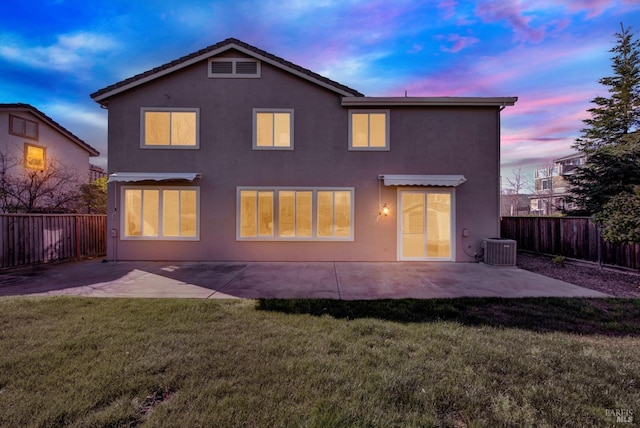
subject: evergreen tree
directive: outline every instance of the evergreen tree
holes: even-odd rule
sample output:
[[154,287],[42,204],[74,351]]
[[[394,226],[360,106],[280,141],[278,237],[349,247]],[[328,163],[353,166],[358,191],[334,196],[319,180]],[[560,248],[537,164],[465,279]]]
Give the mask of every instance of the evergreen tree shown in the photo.
[[574,197],[572,199],[581,209],[579,213],[590,215],[600,213],[605,205],[616,195],[622,195],[615,203],[608,206],[607,215],[614,215],[617,209],[624,206],[620,201],[626,197],[633,198],[636,186],[640,184],[640,134],[638,130],[640,123],[640,42],[634,38],[630,28],[625,28],[621,23],[621,32],[616,34],[617,44],[610,50],[614,55],[612,59],[613,76],[600,79],[599,83],[608,87],[609,97],[598,96],[592,102],[596,106],[588,110],[591,116],[583,122],[588,126],[582,130],[582,136],[576,141],[574,148],[587,154],[588,160],[586,164],[578,169],[575,175],[569,177]]
[[614,196],[605,204],[601,212],[595,215],[595,220],[601,227],[601,232],[604,239],[608,241],[628,243],[633,242],[640,242],[640,187],[638,187],[635,193],[629,193],[625,192]]

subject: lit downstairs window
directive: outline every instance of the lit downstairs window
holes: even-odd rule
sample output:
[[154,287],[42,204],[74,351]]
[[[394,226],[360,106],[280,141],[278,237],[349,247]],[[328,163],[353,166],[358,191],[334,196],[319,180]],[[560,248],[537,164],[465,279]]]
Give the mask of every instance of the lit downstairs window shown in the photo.
[[374,150],[387,151],[390,149],[389,138],[389,110],[364,111],[356,110],[349,111],[349,150]]
[[287,109],[253,109],[253,150],[293,150],[293,121],[294,115],[293,110]]
[[199,109],[174,109],[152,108],[143,108],[141,111],[141,147],[146,148],[182,148],[191,149],[199,147]]
[[40,146],[34,145],[28,143],[24,143],[24,167],[28,169],[37,170],[41,171],[45,170],[46,164],[46,148]]
[[323,238],[349,238],[352,233],[352,214],[351,191],[328,191],[324,190],[317,192],[317,205],[318,209],[317,220],[317,236]]
[[199,240],[199,187],[153,187],[147,186],[135,187],[125,186],[123,190],[122,230],[121,239],[193,240]]
[[314,188],[238,188],[238,199],[237,240],[330,240],[353,241],[353,198],[354,192],[353,188],[340,188],[334,189]]

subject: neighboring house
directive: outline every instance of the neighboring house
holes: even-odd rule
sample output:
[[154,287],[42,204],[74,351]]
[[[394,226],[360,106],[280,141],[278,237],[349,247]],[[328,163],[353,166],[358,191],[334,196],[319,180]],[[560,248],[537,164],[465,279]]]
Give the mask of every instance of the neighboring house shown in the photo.
[[[2,160],[1,171],[4,175],[3,180],[9,176],[18,177],[38,170],[43,177],[54,168],[63,172],[68,179],[60,184],[70,186],[89,182],[91,175],[90,157],[98,156],[99,152],[48,116],[36,108],[28,104],[19,103],[5,104],[0,104],[0,156]],[[62,187],[58,186],[60,191],[66,191]]]
[[480,252],[482,238],[499,236],[499,188],[500,110],[517,102],[515,97],[480,98],[418,97],[365,97],[361,93],[236,39],[229,39],[95,92],[90,96],[109,111],[109,259],[127,260],[304,261],[376,261],[421,260],[473,261],[473,250]]
[[575,174],[577,167],[585,164],[586,160],[586,155],[582,153],[576,153],[554,160],[552,167],[535,170],[534,179],[535,194],[530,197],[531,214],[540,215],[550,215],[562,213],[565,210],[571,210],[576,208],[573,203],[567,202],[567,198],[571,195],[570,188],[570,184],[567,178],[570,175]]
[[96,180],[101,178],[105,178],[107,175],[106,171],[104,169],[94,165],[90,165],[90,169],[89,173],[90,181],[92,182]]
[[501,216],[523,216],[530,215],[530,194],[522,194],[516,193],[516,191],[512,189],[506,189],[502,191],[501,204]]

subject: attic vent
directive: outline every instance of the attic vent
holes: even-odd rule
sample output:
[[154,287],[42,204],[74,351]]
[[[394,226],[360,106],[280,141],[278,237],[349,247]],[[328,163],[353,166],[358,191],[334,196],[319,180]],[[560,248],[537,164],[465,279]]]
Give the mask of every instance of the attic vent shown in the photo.
[[230,61],[213,61],[209,64],[211,64],[211,75],[232,74],[233,72],[233,63]]
[[218,58],[216,59],[211,59],[209,63],[210,64],[208,77],[213,78],[260,78],[260,63],[258,60],[242,58]]
[[257,62],[255,61],[237,61],[236,64],[236,73],[239,74],[253,74],[253,75],[257,74]]

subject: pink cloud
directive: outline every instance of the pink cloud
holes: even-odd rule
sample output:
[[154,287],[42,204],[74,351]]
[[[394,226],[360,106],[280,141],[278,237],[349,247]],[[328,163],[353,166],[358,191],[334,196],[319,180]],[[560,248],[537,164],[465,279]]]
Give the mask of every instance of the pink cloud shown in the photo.
[[417,53],[423,50],[423,45],[421,44],[413,44],[412,48],[407,52],[411,54],[416,53]]
[[587,17],[592,18],[597,16],[601,14],[607,9],[614,6],[613,2],[609,0],[572,0],[564,3],[568,10],[572,12],[581,11],[587,11]]
[[502,112],[501,156],[503,169],[510,166],[521,166],[533,169],[543,167],[552,160],[574,152],[572,147],[584,126],[582,120],[588,117],[587,109],[591,107],[590,99],[594,97],[595,83],[587,86],[576,88],[530,87],[517,94],[519,99],[515,106],[509,107]]
[[[471,96],[522,95],[533,87],[537,88],[532,94],[534,99],[540,99],[540,89],[553,95],[549,99],[573,90],[576,97],[582,97],[582,101],[589,101],[595,96],[595,92],[585,93],[583,87],[588,87],[589,91],[593,91],[599,76],[594,74],[593,65],[597,59],[593,52],[602,52],[606,53],[606,49],[590,43],[578,44],[568,40],[563,42],[546,45],[525,46],[519,45],[508,51],[492,56],[480,57],[471,62],[462,58],[451,57],[452,63],[406,81],[397,86],[388,88],[384,94],[391,96],[402,94],[407,89],[412,96]],[[566,73],[569,68],[574,69],[571,79]]]
[[531,91],[522,95],[514,107],[510,107],[502,112],[501,162],[503,169],[508,166],[521,166],[535,169],[546,166],[552,160],[574,152],[572,147],[583,126],[582,120],[588,116],[586,110],[590,104],[583,99],[590,97],[588,92],[559,94],[541,94]]
[[456,8],[457,2],[454,0],[442,0],[438,3],[437,8],[439,9],[443,12],[443,16],[444,20],[453,18],[456,14]]
[[556,94],[548,95],[538,91],[531,93],[522,95],[522,97],[527,99],[526,103],[518,108],[519,113],[524,114],[529,114],[544,111],[548,111],[570,105],[583,104],[587,104],[592,97],[593,99],[593,92],[589,91],[584,91],[561,94]]
[[452,53],[458,52],[479,42],[479,39],[472,37],[468,37],[462,36],[455,34],[451,34],[446,37],[446,41],[454,43],[449,47],[442,47],[441,50],[445,52],[454,52]]
[[392,96],[407,90],[411,96],[490,96],[503,91],[502,87],[504,82],[517,78],[520,74],[516,67],[484,67],[477,64],[456,64],[448,68],[439,71],[426,77],[404,83],[399,87],[388,90],[387,95]]
[[512,0],[487,0],[478,2],[476,9],[476,15],[484,22],[494,22],[505,21],[509,23],[515,33],[515,40],[519,40],[537,42],[541,41],[545,35],[545,27],[535,29],[530,24],[531,18],[524,15],[524,11],[520,2]]
[[571,23],[571,19],[567,18],[563,18],[552,23],[554,31],[558,32],[563,30],[568,27]]

